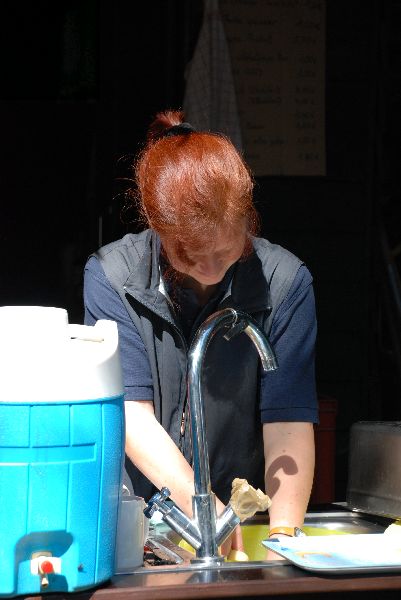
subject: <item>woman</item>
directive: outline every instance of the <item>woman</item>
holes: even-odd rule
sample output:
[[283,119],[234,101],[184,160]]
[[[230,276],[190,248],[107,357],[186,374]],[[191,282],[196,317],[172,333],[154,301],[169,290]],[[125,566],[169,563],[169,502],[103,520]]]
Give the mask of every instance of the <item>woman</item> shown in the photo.
[[[305,265],[291,253],[258,237],[258,217],[252,201],[253,180],[247,167],[230,141],[222,135],[195,131],[184,119],[181,112],[168,111],[157,115],[150,127],[147,143],[136,164],[136,180],[139,193],[139,207],[147,227],[141,234],[131,234],[102,248],[88,260],[85,270],[85,323],[92,324],[99,319],[112,319],[118,323],[126,396],[126,466],[136,493],[148,499],[154,488],[169,487],[172,498],[188,515],[192,514],[193,477],[186,397],[187,350],[199,325],[216,310],[229,306],[250,313],[268,335],[277,355],[279,370],[262,374],[258,355],[248,337],[240,334],[228,343],[217,333],[209,346],[202,375],[212,486],[217,498],[218,514],[229,499],[233,477],[245,478],[256,487],[265,487],[273,501],[270,511],[271,530],[277,535],[290,535],[302,525],[311,490],[314,466],[313,423],[318,420],[314,376],[315,311],[311,276]],[[239,534],[232,538],[233,550],[242,548]]]

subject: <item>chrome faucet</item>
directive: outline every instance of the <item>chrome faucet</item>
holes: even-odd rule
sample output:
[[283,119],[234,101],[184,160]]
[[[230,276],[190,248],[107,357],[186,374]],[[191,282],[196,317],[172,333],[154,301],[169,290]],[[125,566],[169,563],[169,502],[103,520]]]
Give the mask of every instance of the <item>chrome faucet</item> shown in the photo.
[[201,377],[203,361],[210,341],[218,330],[229,327],[223,338],[229,340],[243,332],[248,335],[256,347],[265,371],[277,369],[277,362],[273,351],[266,337],[252,318],[244,312],[227,308],[210,315],[199,328],[189,350],[189,364],[187,382],[188,399],[190,410],[195,493],[192,499],[194,519],[190,519],[173,503],[165,502],[171,492],[165,487],[151,498],[145,511],[146,516],[151,517],[154,511],[158,510],[162,513],[163,519],[195,549],[196,555],[192,562],[207,564],[222,564],[225,558],[218,554],[218,548],[240,522],[230,503],[225,508],[222,514],[217,519],[215,500],[215,496],[211,489],[211,484],[205,420],[201,389]]

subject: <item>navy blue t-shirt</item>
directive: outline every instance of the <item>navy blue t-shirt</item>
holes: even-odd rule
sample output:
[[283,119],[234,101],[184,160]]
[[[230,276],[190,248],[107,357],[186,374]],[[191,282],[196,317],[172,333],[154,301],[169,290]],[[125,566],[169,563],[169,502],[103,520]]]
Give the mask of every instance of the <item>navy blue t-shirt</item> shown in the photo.
[[[311,274],[303,264],[299,269],[286,297],[278,308],[272,324],[269,340],[275,351],[279,367],[276,371],[266,372],[261,371],[260,409],[262,422],[318,422],[318,413],[315,384],[314,355],[316,332],[315,306]],[[98,260],[92,256],[86,263],[84,285],[85,324],[92,325],[99,319],[110,319],[117,322],[126,400],[153,400],[153,383],[146,348],[119,295],[111,286]],[[231,275],[229,271],[206,306],[200,308],[192,290],[178,289],[175,295],[175,301],[181,307],[177,313],[188,341],[202,321],[215,310],[230,281]]]

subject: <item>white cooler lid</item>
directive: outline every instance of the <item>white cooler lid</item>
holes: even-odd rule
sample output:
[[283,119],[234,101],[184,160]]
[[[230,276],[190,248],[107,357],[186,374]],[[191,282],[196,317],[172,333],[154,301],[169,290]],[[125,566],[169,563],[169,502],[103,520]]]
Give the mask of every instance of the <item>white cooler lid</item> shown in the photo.
[[117,323],[109,320],[100,320],[93,326],[69,324],[67,311],[63,308],[35,306],[5,306],[0,308],[0,402],[64,402],[105,398],[123,394],[123,387],[118,342]]

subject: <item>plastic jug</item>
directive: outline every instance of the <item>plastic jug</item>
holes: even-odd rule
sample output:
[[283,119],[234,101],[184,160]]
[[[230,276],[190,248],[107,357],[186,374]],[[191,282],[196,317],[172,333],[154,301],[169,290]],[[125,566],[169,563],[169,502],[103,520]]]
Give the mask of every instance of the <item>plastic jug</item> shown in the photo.
[[120,500],[120,506],[118,520],[116,547],[116,561],[115,574],[127,574],[131,573],[137,568],[143,565],[144,553],[144,546],[148,531],[148,524],[149,520],[145,516],[144,511],[146,504],[143,498],[131,494],[123,488],[123,493]]
[[0,307],[0,596],[49,592],[74,592],[95,586],[109,579],[114,573],[116,534],[124,452],[124,436],[123,387],[119,355],[117,325],[112,321],[98,321],[93,327],[69,324],[67,311],[59,308],[41,307]]

